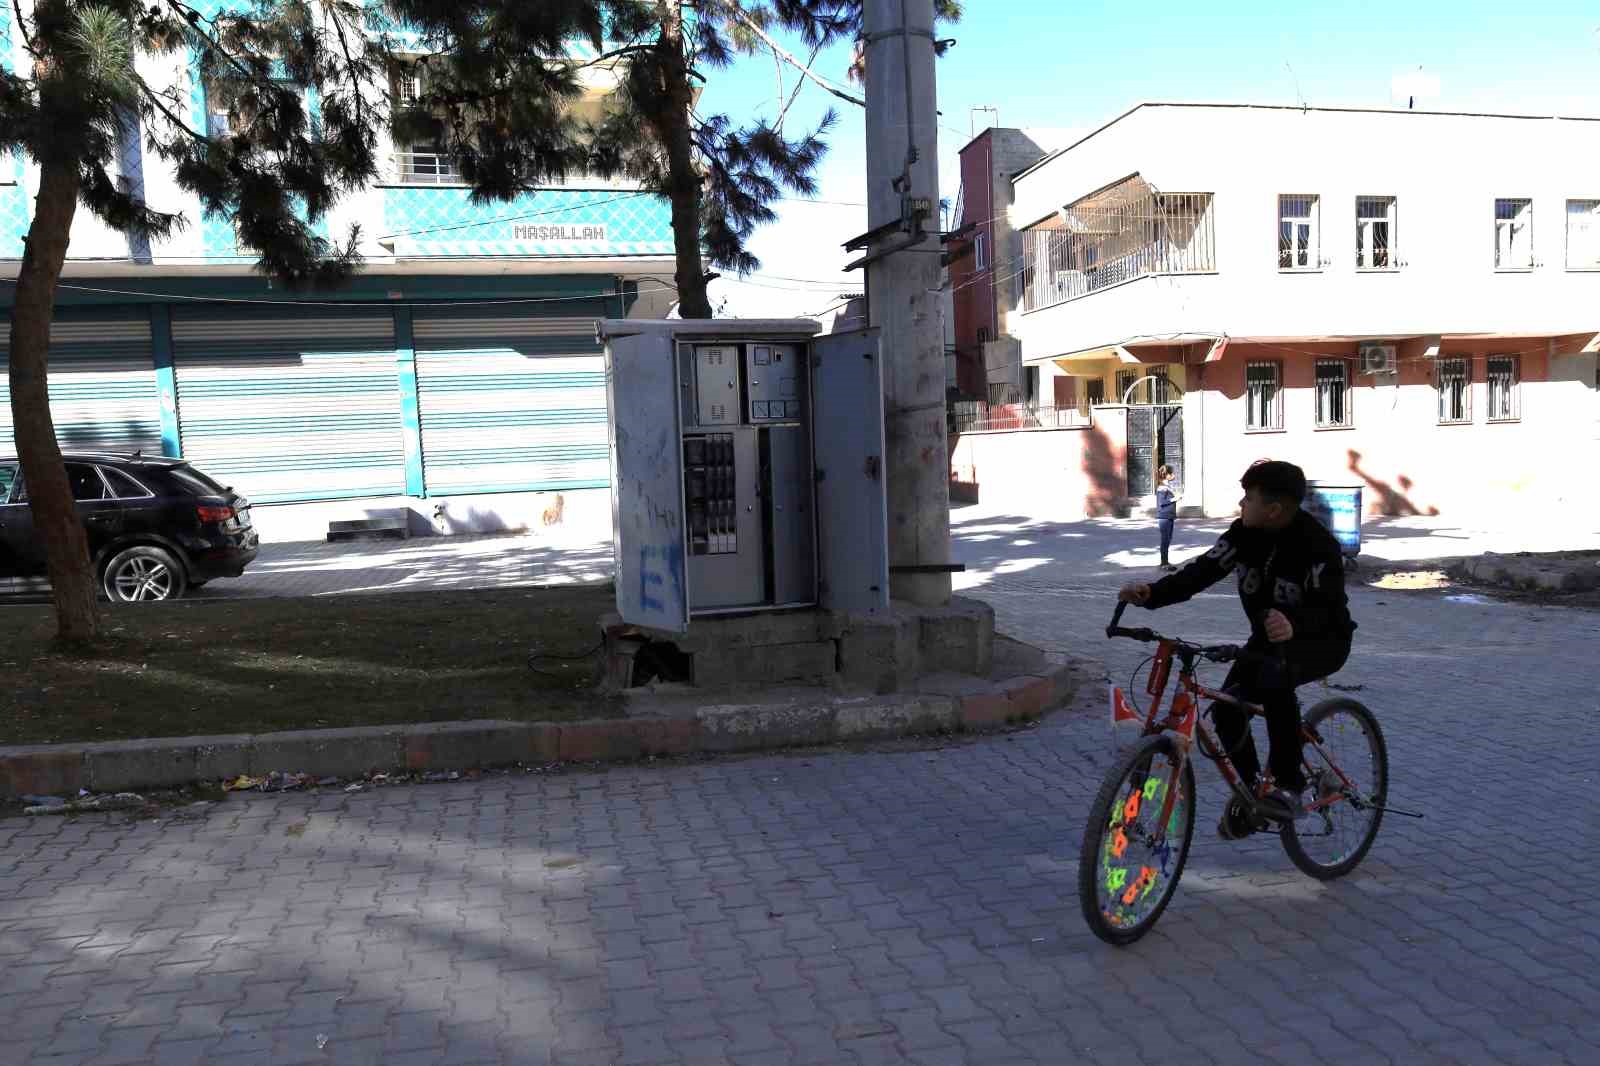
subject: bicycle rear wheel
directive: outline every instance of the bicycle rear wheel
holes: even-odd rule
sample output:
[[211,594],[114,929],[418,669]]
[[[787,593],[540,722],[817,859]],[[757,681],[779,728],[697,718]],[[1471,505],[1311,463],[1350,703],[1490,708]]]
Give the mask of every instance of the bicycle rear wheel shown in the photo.
[[1193,834],[1194,818],[1194,774],[1188,759],[1176,778],[1177,794],[1172,796],[1172,809],[1163,824],[1161,817],[1179,758],[1177,742],[1166,735],[1146,738],[1113,767],[1105,778],[1093,804],[1081,846],[1079,866],[1080,905],[1085,919],[1095,935],[1117,947],[1132,943],[1152,929],[1172,897],[1182,873]]
[[1306,714],[1303,727],[1318,739],[1322,749],[1307,743],[1303,750],[1308,780],[1325,782],[1321,797],[1312,792],[1313,800],[1332,800],[1311,811],[1303,820],[1284,824],[1280,837],[1288,857],[1301,871],[1320,880],[1331,880],[1352,871],[1370,850],[1380,827],[1387,798],[1388,766],[1385,740],[1375,716],[1359,702],[1345,697],[1321,701]]

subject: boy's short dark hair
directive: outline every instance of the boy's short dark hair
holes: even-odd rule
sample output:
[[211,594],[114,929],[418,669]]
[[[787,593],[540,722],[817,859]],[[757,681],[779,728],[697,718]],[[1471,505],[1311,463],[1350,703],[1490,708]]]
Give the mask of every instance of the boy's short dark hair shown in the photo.
[[1305,497],[1307,484],[1304,472],[1296,465],[1285,461],[1269,460],[1260,460],[1248,467],[1239,484],[1247,491],[1255,489],[1269,501],[1280,502],[1297,507],[1301,505]]

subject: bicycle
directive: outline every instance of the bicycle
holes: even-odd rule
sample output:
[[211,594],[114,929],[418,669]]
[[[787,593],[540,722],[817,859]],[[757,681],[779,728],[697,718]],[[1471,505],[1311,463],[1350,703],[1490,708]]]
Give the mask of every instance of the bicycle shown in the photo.
[[[1152,698],[1139,742],[1109,770],[1093,802],[1079,857],[1079,897],[1085,919],[1097,937],[1122,947],[1147,934],[1170,902],[1184,868],[1194,830],[1194,773],[1189,751],[1194,745],[1217,765],[1232,792],[1230,815],[1247,818],[1251,828],[1267,832],[1276,822],[1283,846],[1294,866],[1316,879],[1330,880],[1351,872],[1370,851],[1385,812],[1421,816],[1387,807],[1388,765],[1385,740],[1374,714],[1356,700],[1340,697],[1318,702],[1301,722],[1309,798],[1303,823],[1267,814],[1260,802],[1272,788],[1271,773],[1263,771],[1254,792],[1243,782],[1231,759],[1199,715],[1201,698],[1224,702],[1257,716],[1264,708],[1199,684],[1194,675],[1199,661],[1226,663],[1246,657],[1268,658],[1234,645],[1205,646],[1161,635],[1147,628],[1121,628],[1126,603],[1119,603],[1106,632],[1108,638],[1123,637],[1157,644],[1145,692]],[[1110,690],[1112,723],[1140,721],[1138,709],[1120,688]],[[1164,718],[1159,716],[1174,659],[1179,663],[1177,687]],[[1331,751],[1343,744],[1355,749],[1336,758]]]

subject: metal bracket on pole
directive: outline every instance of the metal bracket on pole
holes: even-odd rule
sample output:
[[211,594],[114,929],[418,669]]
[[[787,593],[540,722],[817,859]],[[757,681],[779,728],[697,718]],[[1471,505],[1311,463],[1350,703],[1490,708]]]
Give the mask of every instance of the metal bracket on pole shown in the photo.
[[930,40],[937,40],[934,33],[931,29],[926,29],[906,27],[897,27],[897,28],[870,33],[862,33],[859,38],[864,44],[869,45],[879,41],[895,37],[906,36],[924,37]]

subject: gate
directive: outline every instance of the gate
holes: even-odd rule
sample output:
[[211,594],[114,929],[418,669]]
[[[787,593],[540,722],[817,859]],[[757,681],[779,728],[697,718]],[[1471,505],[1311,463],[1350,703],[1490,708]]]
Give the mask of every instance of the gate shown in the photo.
[[1172,466],[1177,483],[1181,486],[1184,481],[1182,443],[1182,405],[1128,406],[1127,457],[1128,496],[1136,499],[1154,494],[1156,468],[1163,464]]

